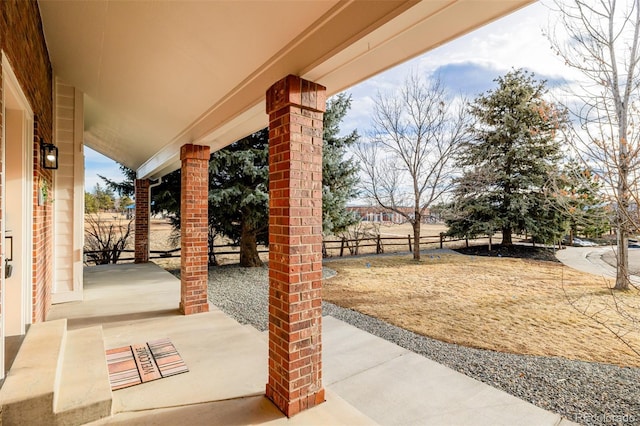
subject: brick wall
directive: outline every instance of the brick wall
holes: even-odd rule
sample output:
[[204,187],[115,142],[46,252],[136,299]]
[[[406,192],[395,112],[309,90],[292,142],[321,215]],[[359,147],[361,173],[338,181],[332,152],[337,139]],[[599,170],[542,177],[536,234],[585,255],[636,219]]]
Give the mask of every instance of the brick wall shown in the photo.
[[150,181],[147,179],[136,179],[135,184],[135,236],[135,263],[147,263],[149,260],[149,218],[150,220],[149,191]]
[[208,277],[208,166],[210,155],[210,147],[187,144],[181,147],[181,207],[180,211],[181,221],[181,297],[180,308],[181,312],[187,315],[208,311],[208,299],[207,295]]
[[34,154],[33,219],[33,310],[32,322],[40,322],[45,320],[51,304],[51,297],[54,271],[53,266],[53,207],[51,199],[45,200],[39,206],[38,197],[41,185],[48,185],[49,198],[53,195],[52,176],[52,171],[40,168],[40,126],[38,117],[34,118]]
[[[42,180],[46,180],[48,187],[53,190],[51,171],[41,169],[39,163],[39,141],[41,136],[47,142],[53,142],[53,92],[52,69],[46,45],[37,1],[3,0],[0,3],[0,48],[5,54],[34,113],[34,151],[33,223],[33,322],[43,321],[51,304],[51,291],[53,279],[53,229],[52,207],[50,203],[39,206],[37,200],[39,186]],[[5,142],[0,140],[0,147]]]
[[325,109],[325,87],[289,75],[267,90],[267,111],[269,115],[269,150],[270,208],[269,231],[269,379],[265,393],[288,417],[324,401],[324,390],[322,386],[321,338],[322,230],[322,169],[323,113]]
[[39,116],[40,128],[40,135],[48,142],[53,141],[53,91],[52,68],[42,28],[42,23],[37,2],[33,1],[13,0],[1,0],[0,5],[0,48],[4,51],[29,102],[35,115]]

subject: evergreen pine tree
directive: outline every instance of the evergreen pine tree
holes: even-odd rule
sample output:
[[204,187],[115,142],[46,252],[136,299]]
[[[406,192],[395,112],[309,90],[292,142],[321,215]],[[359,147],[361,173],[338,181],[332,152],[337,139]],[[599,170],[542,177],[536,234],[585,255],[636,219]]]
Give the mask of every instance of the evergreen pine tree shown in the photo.
[[[263,129],[212,154],[209,167],[209,244],[212,245],[215,235],[223,235],[241,246],[241,266],[262,266],[258,253],[257,244],[268,244],[268,129]],[[352,105],[349,95],[342,94],[328,100],[324,121],[323,168],[323,232],[327,234],[341,231],[357,222],[355,215],[346,211],[347,201],[356,195],[356,187],[358,175],[358,166],[351,158],[345,158],[348,147],[357,141],[358,135],[356,131],[340,137],[340,123]],[[164,178],[154,197],[156,208],[162,208],[174,214],[173,226],[179,230],[180,173],[176,171]],[[214,254],[210,252],[210,263],[214,262]]]
[[358,182],[359,167],[352,158],[346,158],[348,148],[358,141],[359,136],[356,130],[345,136],[340,137],[340,124],[351,107],[351,97],[343,93],[329,100],[324,118],[323,171],[323,233],[327,235],[342,232],[359,221],[355,213],[346,211],[347,202],[357,195],[356,186]]
[[116,193],[121,197],[126,196],[133,197],[135,194],[135,187],[136,171],[125,166],[121,164],[118,165],[120,169],[125,178],[123,181],[118,182],[99,174],[98,175],[103,181],[108,189]]
[[211,154],[209,165],[209,229],[227,237],[240,246],[240,266],[253,267],[262,265],[257,248],[257,244],[268,244],[269,187],[268,182],[269,169],[268,160],[268,129],[263,129]]
[[457,161],[464,174],[456,181],[454,200],[447,219],[450,234],[469,237],[502,232],[502,245],[512,245],[512,233],[528,233],[545,242],[555,238],[562,232],[563,224],[554,200],[549,196],[548,185],[557,168],[560,157],[560,146],[556,138],[557,130],[565,123],[565,114],[554,105],[543,98],[546,93],[545,83],[534,80],[533,75],[521,70],[514,70],[496,80],[498,87],[477,98],[470,106],[470,111],[476,120],[472,130],[473,138],[464,144]]

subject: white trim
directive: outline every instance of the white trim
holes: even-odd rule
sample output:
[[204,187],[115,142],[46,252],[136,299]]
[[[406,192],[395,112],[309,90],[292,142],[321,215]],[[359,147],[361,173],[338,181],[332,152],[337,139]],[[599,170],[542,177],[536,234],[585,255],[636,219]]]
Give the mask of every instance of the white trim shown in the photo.
[[34,186],[33,175],[34,175],[33,164],[34,117],[30,110],[25,112],[23,148],[23,176],[25,177],[22,182],[22,209],[26,223],[21,231],[21,235],[24,241],[22,254],[23,260],[23,278],[28,281],[28,285],[23,286],[24,306],[24,320],[25,326],[32,323],[33,313],[33,190]]
[[[23,335],[26,330],[26,326],[32,323],[33,311],[33,192],[34,185],[33,176],[33,147],[34,133],[33,129],[34,119],[33,111],[4,52],[2,56],[3,80],[3,96],[10,85],[12,92],[16,97],[20,107],[24,111],[23,130],[23,139],[22,168],[23,172],[22,189],[22,205],[23,217],[32,219],[29,224],[23,222],[22,229],[14,231],[14,235],[19,235],[22,241],[22,253],[14,253],[14,256],[22,256],[22,276],[24,281],[22,288],[23,313],[20,326]],[[3,176],[6,176],[5,148],[4,146],[2,151],[3,161]],[[6,194],[5,185],[3,181],[2,197]],[[6,215],[7,206],[3,205],[2,214]],[[1,270],[4,271],[4,253],[3,253]],[[3,228],[6,224],[6,217],[2,217]],[[3,133],[3,142],[6,143],[6,134]],[[5,100],[3,97],[3,106],[6,110]],[[6,228],[1,232],[4,237]]]
[[[21,228],[13,235],[19,235],[23,243],[21,253],[14,252],[13,256],[22,256],[22,272],[23,282],[21,287],[23,304],[20,322],[20,329],[22,334],[26,334],[26,326],[32,322],[33,307],[32,303],[33,297],[33,252],[33,160],[34,118],[33,111],[3,50],[1,55],[2,79],[2,147],[1,151],[3,179],[1,183],[2,195],[0,202],[2,209],[2,218],[0,228],[0,238],[4,238],[6,231],[6,152],[6,94],[8,90],[14,95],[21,111],[23,111],[22,148],[22,171],[21,208],[24,221]],[[4,273],[5,255],[4,250],[0,255],[0,282],[3,290],[0,299],[1,312],[0,317],[0,377],[4,377],[4,369],[5,305],[5,282]]]
[[[4,52],[0,50],[0,86],[2,89],[2,97],[0,107],[0,111],[2,119],[1,125],[0,150],[0,156],[2,163],[1,168],[1,176],[0,183],[1,193],[4,194],[5,190],[6,173],[5,168],[6,163],[5,158],[5,151],[4,147],[6,142],[6,137],[5,132],[6,126],[5,122],[6,118],[5,109],[5,73],[8,74],[8,70],[6,71],[5,63],[6,61]],[[4,249],[5,247],[3,243],[2,247],[3,249],[0,253],[0,346],[0,377],[5,378],[5,287],[5,274],[1,272],[4,268],[5,258]],[[6,222],[3,216],[0,222],[0,237],[4,236],[6,231],[5,228]],[[4,212],[5,204],[5,200],[3,195],[0,199],[0,206]]]
[[75,92],[74,113],[74,217],[73,221],[74,227],[74,252],[73,259],[74,291],[79,298],[76,300],[82,300],[83,296],[83,260],[84,238],[84,175],[85,175],[83,142],[84,128],[84,93],[76,88]]

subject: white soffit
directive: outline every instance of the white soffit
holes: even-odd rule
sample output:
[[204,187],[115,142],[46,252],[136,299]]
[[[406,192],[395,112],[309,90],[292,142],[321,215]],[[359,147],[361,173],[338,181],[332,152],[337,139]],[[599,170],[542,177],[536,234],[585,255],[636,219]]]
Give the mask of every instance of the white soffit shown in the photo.
[[186,143],[206,144],[217,150],[268,124],[264,107],[264,93],[269,86],[288,74],[295,74],[327,86],[328,94],[334,94],[386,69],[416,56],[532,2],[528,0],[513,0],[335,1],[115,1],[74,1],[40,0],[39,5],[55,75],[85,92],[85,143],[92,148],[138,171],[139,177],[158,177],[179,167],[179,147]]

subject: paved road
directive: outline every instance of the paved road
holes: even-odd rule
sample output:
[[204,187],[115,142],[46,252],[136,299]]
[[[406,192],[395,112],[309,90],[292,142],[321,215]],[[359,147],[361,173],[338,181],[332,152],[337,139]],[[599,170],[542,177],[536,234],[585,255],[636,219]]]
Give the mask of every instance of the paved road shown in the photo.
[[[629,270],[632,275],[640,275],[640,248],[629,248]],[[614,268],[616,264],[616,250],[611,249],[604,252],[602,256],[602,260]]]
[[[614,247],[608,246],[606,247],[568,247],[556,253],[556,257],[564,264],[575,269],[585,272],[601,276],[610,277],[615,277],[615,260],[616,253]],[[640,248],[629,248],[629,268],[632,275],[632,281],[640,283]]]

